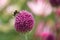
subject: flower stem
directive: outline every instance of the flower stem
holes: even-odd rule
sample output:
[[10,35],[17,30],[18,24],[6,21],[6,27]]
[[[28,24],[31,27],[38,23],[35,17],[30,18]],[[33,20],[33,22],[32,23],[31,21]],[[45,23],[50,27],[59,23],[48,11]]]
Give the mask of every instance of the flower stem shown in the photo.
[[19,36],[20,40],[28,40],[27,34],[20,34],[20,38]]

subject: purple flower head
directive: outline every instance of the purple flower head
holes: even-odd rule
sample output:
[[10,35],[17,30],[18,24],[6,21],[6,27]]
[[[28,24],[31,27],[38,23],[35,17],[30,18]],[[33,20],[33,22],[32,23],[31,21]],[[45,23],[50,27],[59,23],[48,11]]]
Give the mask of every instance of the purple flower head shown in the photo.
[[55,7],[58,6],[60,6],[60,0],[50,0],[51,5]]
[[55,40],[55,39],[54,35],[51,34],[47,36],[46,40]]
[[28,12],[23,10],[24,11],[20,11],[16,16],[15,23],[15,27],[16,31],[21,32],[26,32],[31,31],[32,27],[33,29],[34,23],[34,19],[31,13]]

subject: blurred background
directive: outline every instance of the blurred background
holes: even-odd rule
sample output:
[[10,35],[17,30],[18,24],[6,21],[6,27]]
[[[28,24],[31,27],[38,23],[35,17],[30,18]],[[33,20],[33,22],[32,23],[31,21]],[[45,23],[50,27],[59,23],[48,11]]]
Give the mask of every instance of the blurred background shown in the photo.
[[[56,8],[53,8],[49,2],[48,1],[48,0],[43,1],[45,0],[37,0],[39,1],[35,0],[0,0],[0,40],[19,40],[20,38],[24,38],[23,37],[19,37],[21,36],[23,35],[18,36],[20,35],[18,34],[20,33],[16,32],[16,30],[14,28],[15,17],[14,16],[14,11],[17,10],[17,11],[26,10],[32,13],[35,19],[35,23],[34,27],[30,33],[28,35],[28,40],[41,40],[39,38],[35,37],[35,32],[38,25],[40,21],[42,21],[46,23],[46,25],[50,26],[49,27],[53,26],[55,22],[55,16],[54,12]],[[53,28],[54,27],[52,27],[52,28]]]

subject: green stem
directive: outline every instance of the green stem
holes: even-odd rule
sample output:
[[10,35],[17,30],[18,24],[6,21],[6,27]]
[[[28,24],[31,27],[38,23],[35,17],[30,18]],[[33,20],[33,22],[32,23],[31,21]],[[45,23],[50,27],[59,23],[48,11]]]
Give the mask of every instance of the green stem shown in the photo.
[[20,40],[28,40],[27,34],[20,34],[20,38],[19,36]]
[[28,40],[27,35],[26,33],[25,36],[25,40]]

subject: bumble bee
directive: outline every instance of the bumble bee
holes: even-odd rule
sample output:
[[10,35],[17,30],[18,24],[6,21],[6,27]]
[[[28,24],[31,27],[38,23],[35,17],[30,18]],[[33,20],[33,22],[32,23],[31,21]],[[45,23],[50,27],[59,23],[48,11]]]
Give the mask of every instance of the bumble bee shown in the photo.
[[14,16],[18,13],[19,13],[16,9],[14,12]]

